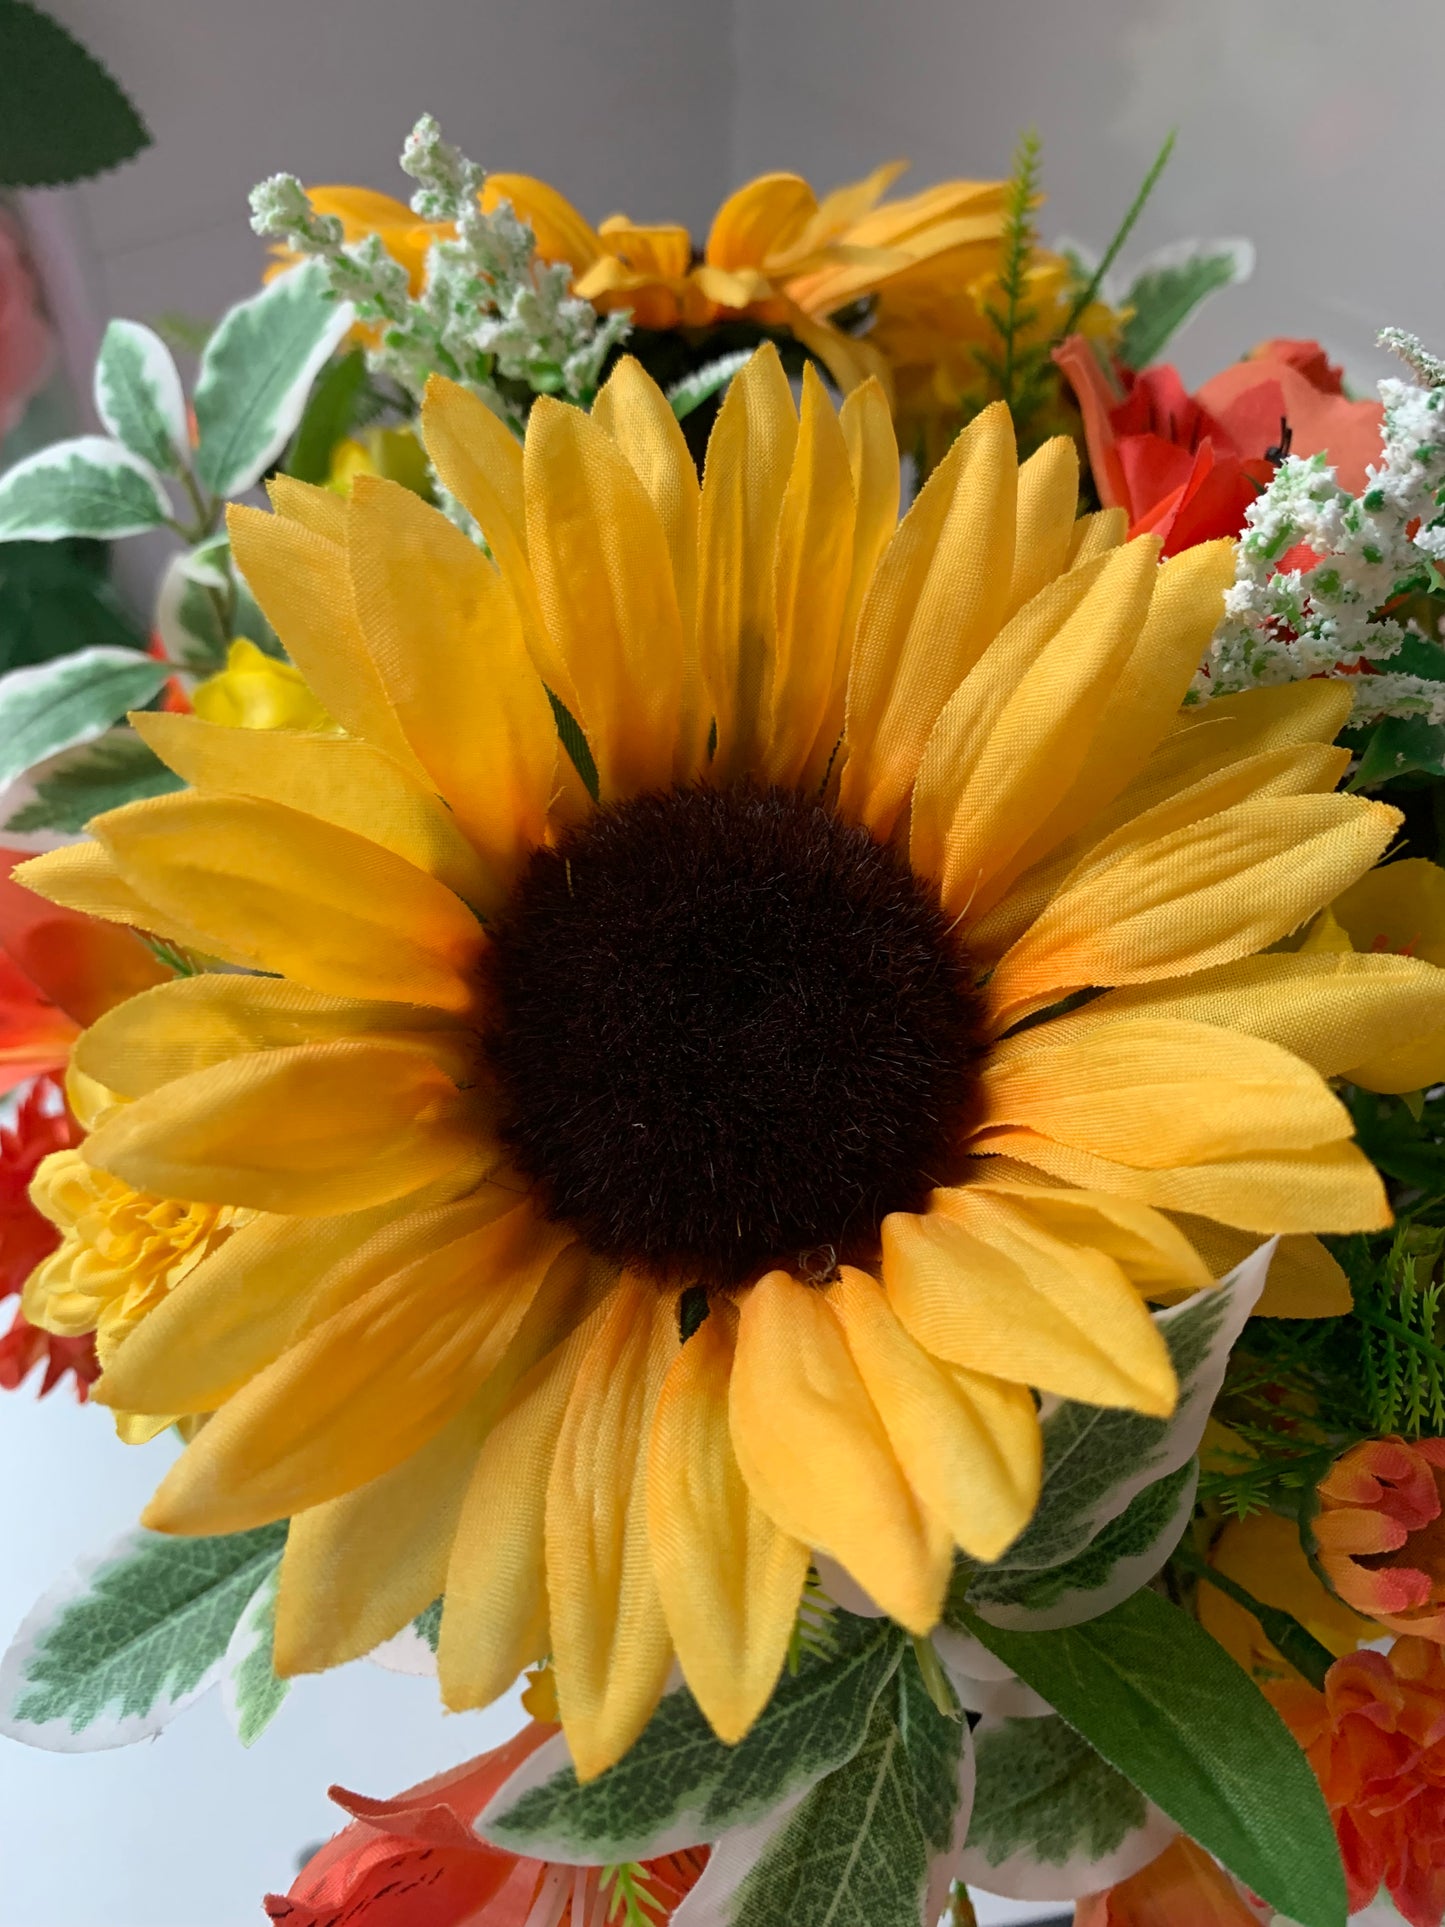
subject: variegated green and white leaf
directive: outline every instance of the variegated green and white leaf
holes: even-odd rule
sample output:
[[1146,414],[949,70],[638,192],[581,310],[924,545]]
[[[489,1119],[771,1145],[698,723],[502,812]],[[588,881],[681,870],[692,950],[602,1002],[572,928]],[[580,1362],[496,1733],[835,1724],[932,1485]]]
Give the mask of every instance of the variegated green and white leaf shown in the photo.
[[1014,1899],[1069,1901],[1127,1878],[1161,1853],[1179,1829],[1059,1717],[983,1719],[975,1729],[976,1791],[960,1875],[971,1885]]
[[384,1670],[407,1676],[437,1678],[437,1656],[443,1600],[439,1597],[414,1620],[366,1656]]
[[243,635],[268,654],[281,659],[285,654],[244,580],[232,570],[228,537],[222,532],[170,560],[157,600],[156,626],[168,659],[196,676],[209,676],[224,668],[230,641]]
[[48,830],[69,836],[79,833],[93,816],[129,803],[182,789],[182,780],[167,768],[128,725],[108,730],[95,741],[64,752],[31,769],[29,776],[32,795],[3,822],[4,831],[27,835]]
[[101,736],[130,709],[141,707],[156,696],[170,672],[167,665],[131,650],[98,646],[0,676],[0,789],[43,759]]
[[1142,368],[1156,359],[1170,341],[1208,298],[1224,288],[1248,280],[1254,269],[1255,250],[1248,240],[1236,238],[1211,241],[1186,240],[1169,245],[1150,256],[1138,267],[1121,305],[1133,311],[1124,327],[1119,349],[1120,358],[1129,368]]
[[148,463],[117,442],[101,436],[83,436],[52,444],[14,465],[0,477],[0,540],[53,541],[75,536],[114,540],[163,526],[173,513],[160,477]]
[[154,468],[179,473],[189,454],[185,400],[179,373],[165,343],[150,329],[130,320],[112,319],[106,330],[94,371],[94,401],[100,419],[113,437]]
[[745,1738],[730,1748],[716,1738],[685,1686],[668,1692],[639,1740],[616,1766],[584,1785],[578,1783],[561,1735],[542,1745],[506,1783],[478,1818],[478,1831],[495,1844],[529,1855],[576,1864],[615,1863],[645,1859],[717,1837],[728,1829],[748,1824],[849,1759],[863,1743],[874,1706],[892,1678],[907,1640],[891,1623],[834,1614],[828,1652],[804,1652],[796,1674],[785,1673],[765,1710]]
[[236,1623],[282,1554],[284,1524],[209,1539],[170,1537],[136,1528],[99,1554],[82,1561],[33,1608],[0,1665],[0,1733],[27,1744],[53,1751],[85,1751],[127,1745],[156,1733],[221,1679]]
[[685,419],[704,403],[725,391],[735,376],[750,359],[754,351],[750,348],[731,352],[708,363],[679,380],[667,390],[667,399],[677,420]]
[[310,260],[277,278],[258,294],[228,311],[212,334],[203,353],[193,401],[200,438],[195,467],[202,484],[218,497],[234,496],[252,487],[282,450],[301,418],[312,383],[353,322],[352,308],[331,298],[323,264]]
[[222,1682],[222,1699],[229,1722],[244,1746],[251,1746],[278,1713],[289,1691],[289,1682],[277,1676],[274,1664],[274,1639],[279,1562],[267,1575],[239,1617],[225,1655]]
[[1148,1582],[1163,1567],[1191,1518],[1198,1479],[1198,1460],[1194,1458],[1137,1494],[1123,1512],[1109,1522],[1071,1561],[1043,1571],[1012,1572],[983,1569],[974,1575],[967,1594],[970,1607],[993,1624],[1022,1631],[1050,1629],[1077,1624],[1103,1613]]
[[975,1638],[944,1623],[936,1627],[930,1638],[961,1706],[970,1712],[998,1717],[1038,1718],[1053,1712],[1048,1703]]

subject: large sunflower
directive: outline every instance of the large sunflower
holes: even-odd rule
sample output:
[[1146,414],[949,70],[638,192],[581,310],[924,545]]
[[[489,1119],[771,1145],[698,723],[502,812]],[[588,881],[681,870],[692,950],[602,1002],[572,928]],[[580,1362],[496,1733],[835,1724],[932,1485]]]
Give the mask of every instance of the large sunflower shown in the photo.
[[[661,392],[624,361],[591,413],[539,400],[522,449],[477,399],[435,382],[424,427],[439,477],[484,531],[491,557],[404,488],[361,477],[350,501],[281,480],[273,513],[232,510],[237,562],[340,734],[258,732],[158,714],[136,724],[192,789],[98,817],[91,840],[27,866],[42,893],[241,967],[161,985],[104,1016],[74,1052],[87,1164],[132,1192],[237,1214],[114,1350],[97,1395],[129,1414],[210,1414],[146,1515],[160,1531],[213,1534],[290,1517],[276,1632],[282,1670],[320,1669],[370,1649],[445,1591],[439,1670],[451,1706],[482,1705],[547,1652],[579,1773],[613,1762],[647,1722],[675,1658],[719,1734],[738,1737],[765,1703],[782,1665],[811,1556],[827,1553],[907,1628],[935,1624],[955,1549],[993,1559],[1028,1520],[1040,1480],[1035,1391],[1166,1415],[1176,1384],[1146,1300],[1194,1291],[1264,1236],[1379,1227],[1389,1211],[1326,1077],[1445,1025],[1445,972],[1407,957],[1265,952],[1377,862],[1399,817],[1334,787],[1348,690],[1319,681],[1179,710],[1232,571],[1228,544],[1159,562],[1152,538],[1121,545],[1117,513],[1076,520],[1076,453],[1059,440],[1018,468],[1008,414],[994,407],[964,432],[899,526],[897,453],[882,392],[867,383],[836,414],[810,373],[798,409],[771,348],[735,380],[713,433],[701,486]],[[1339,1310],[1339,1275],[1300,1237],[1273,1308]]]

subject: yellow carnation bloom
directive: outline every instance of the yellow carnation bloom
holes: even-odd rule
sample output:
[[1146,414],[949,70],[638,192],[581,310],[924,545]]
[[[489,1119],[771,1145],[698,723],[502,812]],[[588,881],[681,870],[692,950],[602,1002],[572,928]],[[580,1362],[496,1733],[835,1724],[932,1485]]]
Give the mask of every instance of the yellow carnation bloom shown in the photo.
[[268,655],[247,638],[237,638],[229,645],[226,668],[197,685],[191,695],[194,714],[209,723],[260,730],[287,729],[317,730],[333,728],[332,721],[293,665]]
[[128,1334],[97,1395],[133,1412],[212,1413],[145,1515],[161,1531],[211,1534],[291,1519],[278,1600],[277,1663],[296,1673],[367,1652],[445,1592],[438,1666],[449,1706],[484,1705],[546,1654],[579,1774],[613,1763],[643,1729],[675,1660],[719,1734],[736,1740],[766,1703],[783,1664],[811,1556],[825,1552],[912,1632],[936,1624],[956,1550],[995,1559],[1030,1518],[1041,1476],[1035,1391],[1164,1416],[1177,1387],[1149,1302],[1209,1284],[1195,1239],[1378,1228],[1389,1207],[1327,1077],[1445,1017],[1445,973],[1416,959],[1370,955],[1322,992],[1312,960],[1270,950],[1379,860],[1400,819],[1384,804],[1337,793],[1347,689],[1314,681],[1179,710],[1233,574],[1228,543],[1193,548],[1160,568],[1151,537],[1123,545],[1116,513],[1076,520],[1077,453],[1060,439],[1018,467],[1008,413],[993,407],[962,433],[900,525],[898,454],[881,388],[864,383],[837,413],[810,372],[799,409],[770,347],[734,380],[713,430],[702,483],[658,387],[624,359],[590,413],[540,399],[521,447],[476,397],[434,381],[422,427],[438,475],[485,531],[488,554],[410,492],[363,476],[348,501],[289,482],[230,518],[237,564],[341,735],[258,732],[157,715],[137,727],[192,788],[97,817],[92,841],[37,858],[20,873],[44,895],[175,938],[240,968],[160,986],[106,1014],[76,1045],[77,1067],[122,1099],[81,1149],[88,1166],[155,1195],[256,1212]]

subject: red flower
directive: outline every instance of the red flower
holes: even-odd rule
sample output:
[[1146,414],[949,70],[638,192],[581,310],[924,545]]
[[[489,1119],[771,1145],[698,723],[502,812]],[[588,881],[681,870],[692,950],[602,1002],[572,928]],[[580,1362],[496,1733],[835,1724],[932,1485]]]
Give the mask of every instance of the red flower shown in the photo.
[[[0,1128],[0,1298],[19,1294],[32,1269],[58,1244],[58,1232],[31,1204],[28,1187],[42,1159],[51,1152],[70,1147],[80,1136],[54,1077],[38,1078],[19,1105],[12,1129]],[[69,1372],[73,1373],[78,1396],[83,1400],[99,1371],[92,1337],[57,1337],[32,1325],[17,1308],[9,1330],[0,1339],[0,1388],[15,1390],[39,1364],[44,1367],[38,1395],[44,1396]]]
[[1157,533],[1168,556],[1207,540],[1238,535],[1248,505],[1271,478],[1287,427],[1290,451],[1303,456],[1325,451],[1343,485],[1358,493],[1364,486],[1366,463],[1380,457],[1381,404],[1344,398],[1338,373],[1315,342],[1274,341],[1261,344],[1250,357],[1212,378],[1191,398],[1174,367],[1165,364],[1119,377],[1109,370],[1083,336],[1071,336],[1054,351],[1081,409],[1091,470],[1103,506],[1124,506],[1130,518],[1129,534]]
[[1445,1490],[1445,1438],[1407,1442],[1394,1436],[1362,1442],[1342,1455],[1318,1484],[1319,1509],[1312,1526],[1320,1565],[1338,1597],[1391,1630],[1445,1643],[1445,1523],[1441,1498]]
[[[515,1855],[487,1844],[473,1832],[472,1822],[506,1779],[557,1728],[535,1722],[502,1746],[388,1800],[370,1800],[334,1787],[330,1797],[356,1818],[313,1857],[285,1896],[269,1895],[264,1903],[268,1917],[289,1927],[473,1927],[563,1927],[600,1927],[613,1910],[601,1868],[557,1865]],[[641,1864],[634,1891],[646,1918],[662,1927],[700,1876],[708,1851],[697,1847]]]
[[1405,1636],[1386,1654],[1363,1650],[1338,1659],[1327,1673],[1323,1693],[1301,1681],[1275,1682],[1264,1689],[1305,1750],[1331,1812],[1345,1870],[1351,1913],[1369,1905],[1383,1884],[1411,1927],[1439,1927],[1445,1912],[1445,1651],[1424,1639]]

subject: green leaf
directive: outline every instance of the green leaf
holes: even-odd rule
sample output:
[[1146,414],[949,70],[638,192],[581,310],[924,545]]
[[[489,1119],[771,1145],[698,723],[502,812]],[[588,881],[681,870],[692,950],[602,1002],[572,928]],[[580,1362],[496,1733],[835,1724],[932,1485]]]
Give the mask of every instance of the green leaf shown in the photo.
[[1343,1874],[1328,1811],[1303,1751],[1258,1688],[1194,1619],[1152,1591],[1143,1590],[1096,1620],[1052,1632],[1018,1633],[970,1618],[970,1632],[1035,1690],[1120,1773],[1273,1909],[1305,1927],[1342,1927],[1347,1913]]
[[986,1891],[1021,1900],[1072,1900],[1127,1878],[1157,1856],[1175,1835],[1178,1829],[1066,1722],[1051,1714],[1042,1718],[984,1718],[975,1729],[976,1788],[961,1877]]
[[1347,786],[1352,792],[1375,787],[1397,777],[1418,773],[1434,776],[1445,776],[1445,725],[1432,723],[1423,716],[1386,717],[1370,730],[1359,751],[1360,761]]
[[35,796],[12,815],[3,828],[15,832],[55,831],[71,834],[79,833],[94,815],[133,802],[184,788],[181,779],[165,767],[134,731],[124,726],[59,757],[34,782]]
[[[760,1825],[723,1838],[688,1903],[688,1927],[919,1927],[940,1915],[957,1858],[956,1836],[967,1823],[959,1791],[967,1731],[962,1721],[944,1720],[918,1685],[916,1693],[904,1683],[918,1674],[910,1659],[899,1670],[895,1687],[878,1697],[861,1748],[801,1798]],[[947,1762],[953,1792],[948,1817],[931,1783]],[[921,1701],[938,1730],[922,1746],[916,1727]]]
[[710,399],[726,390],[734,377],[752,357],[754,348],[745,348],[718,357],[680,379],[667,389],[667,399],[676,418],[683,420]]
[[332,451],[356,424],[359,403],[364,402],[367,380],[365,355],[357,348],[337,358],[326,368],[312,390],[285,465],[288,473],[302,481],[314,484],[324,484],[329,476]]
[[1198,1460],[1194,1458],[1143,1490],[1072,1559],[1047,1570],[1014,1572],[980,1569],[969,1584],[967,1604],[994,1623],[1019,1630],[1044,1630],[1076,1624],[1102,1614],[1148,1582],[1164,1566],[1191,1518],[1198,1479]]
[[1180,1386],[1174,1415],[1163,1421],[1129,1412],[1061,1400],[1043,1420],[1044,1452],[1043,1485],[1039,1504],[1027,1529],[980,1583],[985,1598],[992,1575],[1049,1572],[1075,1559],[1111,1519],[1116,1519],[1143,1489],[1174,1473],[1193,1457],[1222,1380],[1229,1354],[1263,1288],[1273,1247],[1265,1244],[1215,1286],[1153,1316],[1169,1350]]
[[185,400],[179,374],[166,344],[148,328],[129,320],[112,319],[106,330],[94,371],[94,401],[101,421],[113,437],[155,468],[178,474],[189,454]]
[[480,1816],[477,1829],[496,1844],[537,1857],[606,1864],[650,1858],[704,1840],[759,1817],[851,1757],[863,1741],[872,1708],[894,1672],[907,1642],[888,1621],[863,1619],[839,1612],[834,1616],[832,1650],[827,1656],[805,1652],[796,1674],[784,1673],[767,1707],[742,1742],[730,1748],[717,1739],[685,1687],[666,1694],[644,1733],[618,1764],[584,1786],[578,1783],[561,1736],[545,1744],[515,1773]]
[[159,477],[147,463],[117,442],[98,436],[83,436],[50,445],[23,460],[0,476],[0,540],[52,541],[73,536],[112,539],[136,534],[165,525],[171,515],[171,505]]
[[244,1746],[250,1747],[278,1713],[289,1692],[289,1682],[277,1676],[274,1665],[274,1637],[279,1563],[268,1573],[240,1615],[225,1654],[221,1696],[230,1723]]
[[324,264],[313,260],[294,268],[224,315],[203,352],[193,400],[200,438],[195,467],[202,484],[220,498],[242,493],[257,481],[282,450],[300,420],[313,381],[353,322],[352,308],[330,296]]
[[121,164],[150,144],[150,134],[129,99],[108,71],[53,18],[21,0],[0,0],[0,187],[21,188],[62,185],[86,179]]
[[202,678],[224,669],[230,642],[240,635],[249,639],[266,653],[282,660],[285,653],[247,586],[233,569],[228,538],[223,532],[172,558],[161,584],[156,607],[156,627],[169,660]]
[[68,1574],[30,1613],[0,1666],[0,1731],[27,1744],[56,1751],[83,1751],[125,1745],[154,1734],[220,1679],[230,1641],[243,1612],[280,1556],[287,1528],[282,1524],[213,1538],[172,1538],[137,1529]]
[[1253,246],[1243,238],[1205,242],[1184,240],[1151,255],[1138,269],[1123,302],[1134,311],[1120,338],[1119,357],[1127,367],[1141,369],[1156,360],[1171,339],[1213,293],[1250,279],[1255,259]]
[[0,678],[0,789],[43,759],[100,736],[126,712],[152,701],[170,673],[170,666],[130,650],[98,647],[14,671]]
[[441,1620],[444,1601],[440,1596],[415,1619],[413,1626],[418,1636],[435,1656],[438,1649]]
[[9,542],[0,544],[0,673],[94,646],[143,650],[145,638],[141,628],[111,587],[106,577],[102,545],[71,540],[67,542]]

